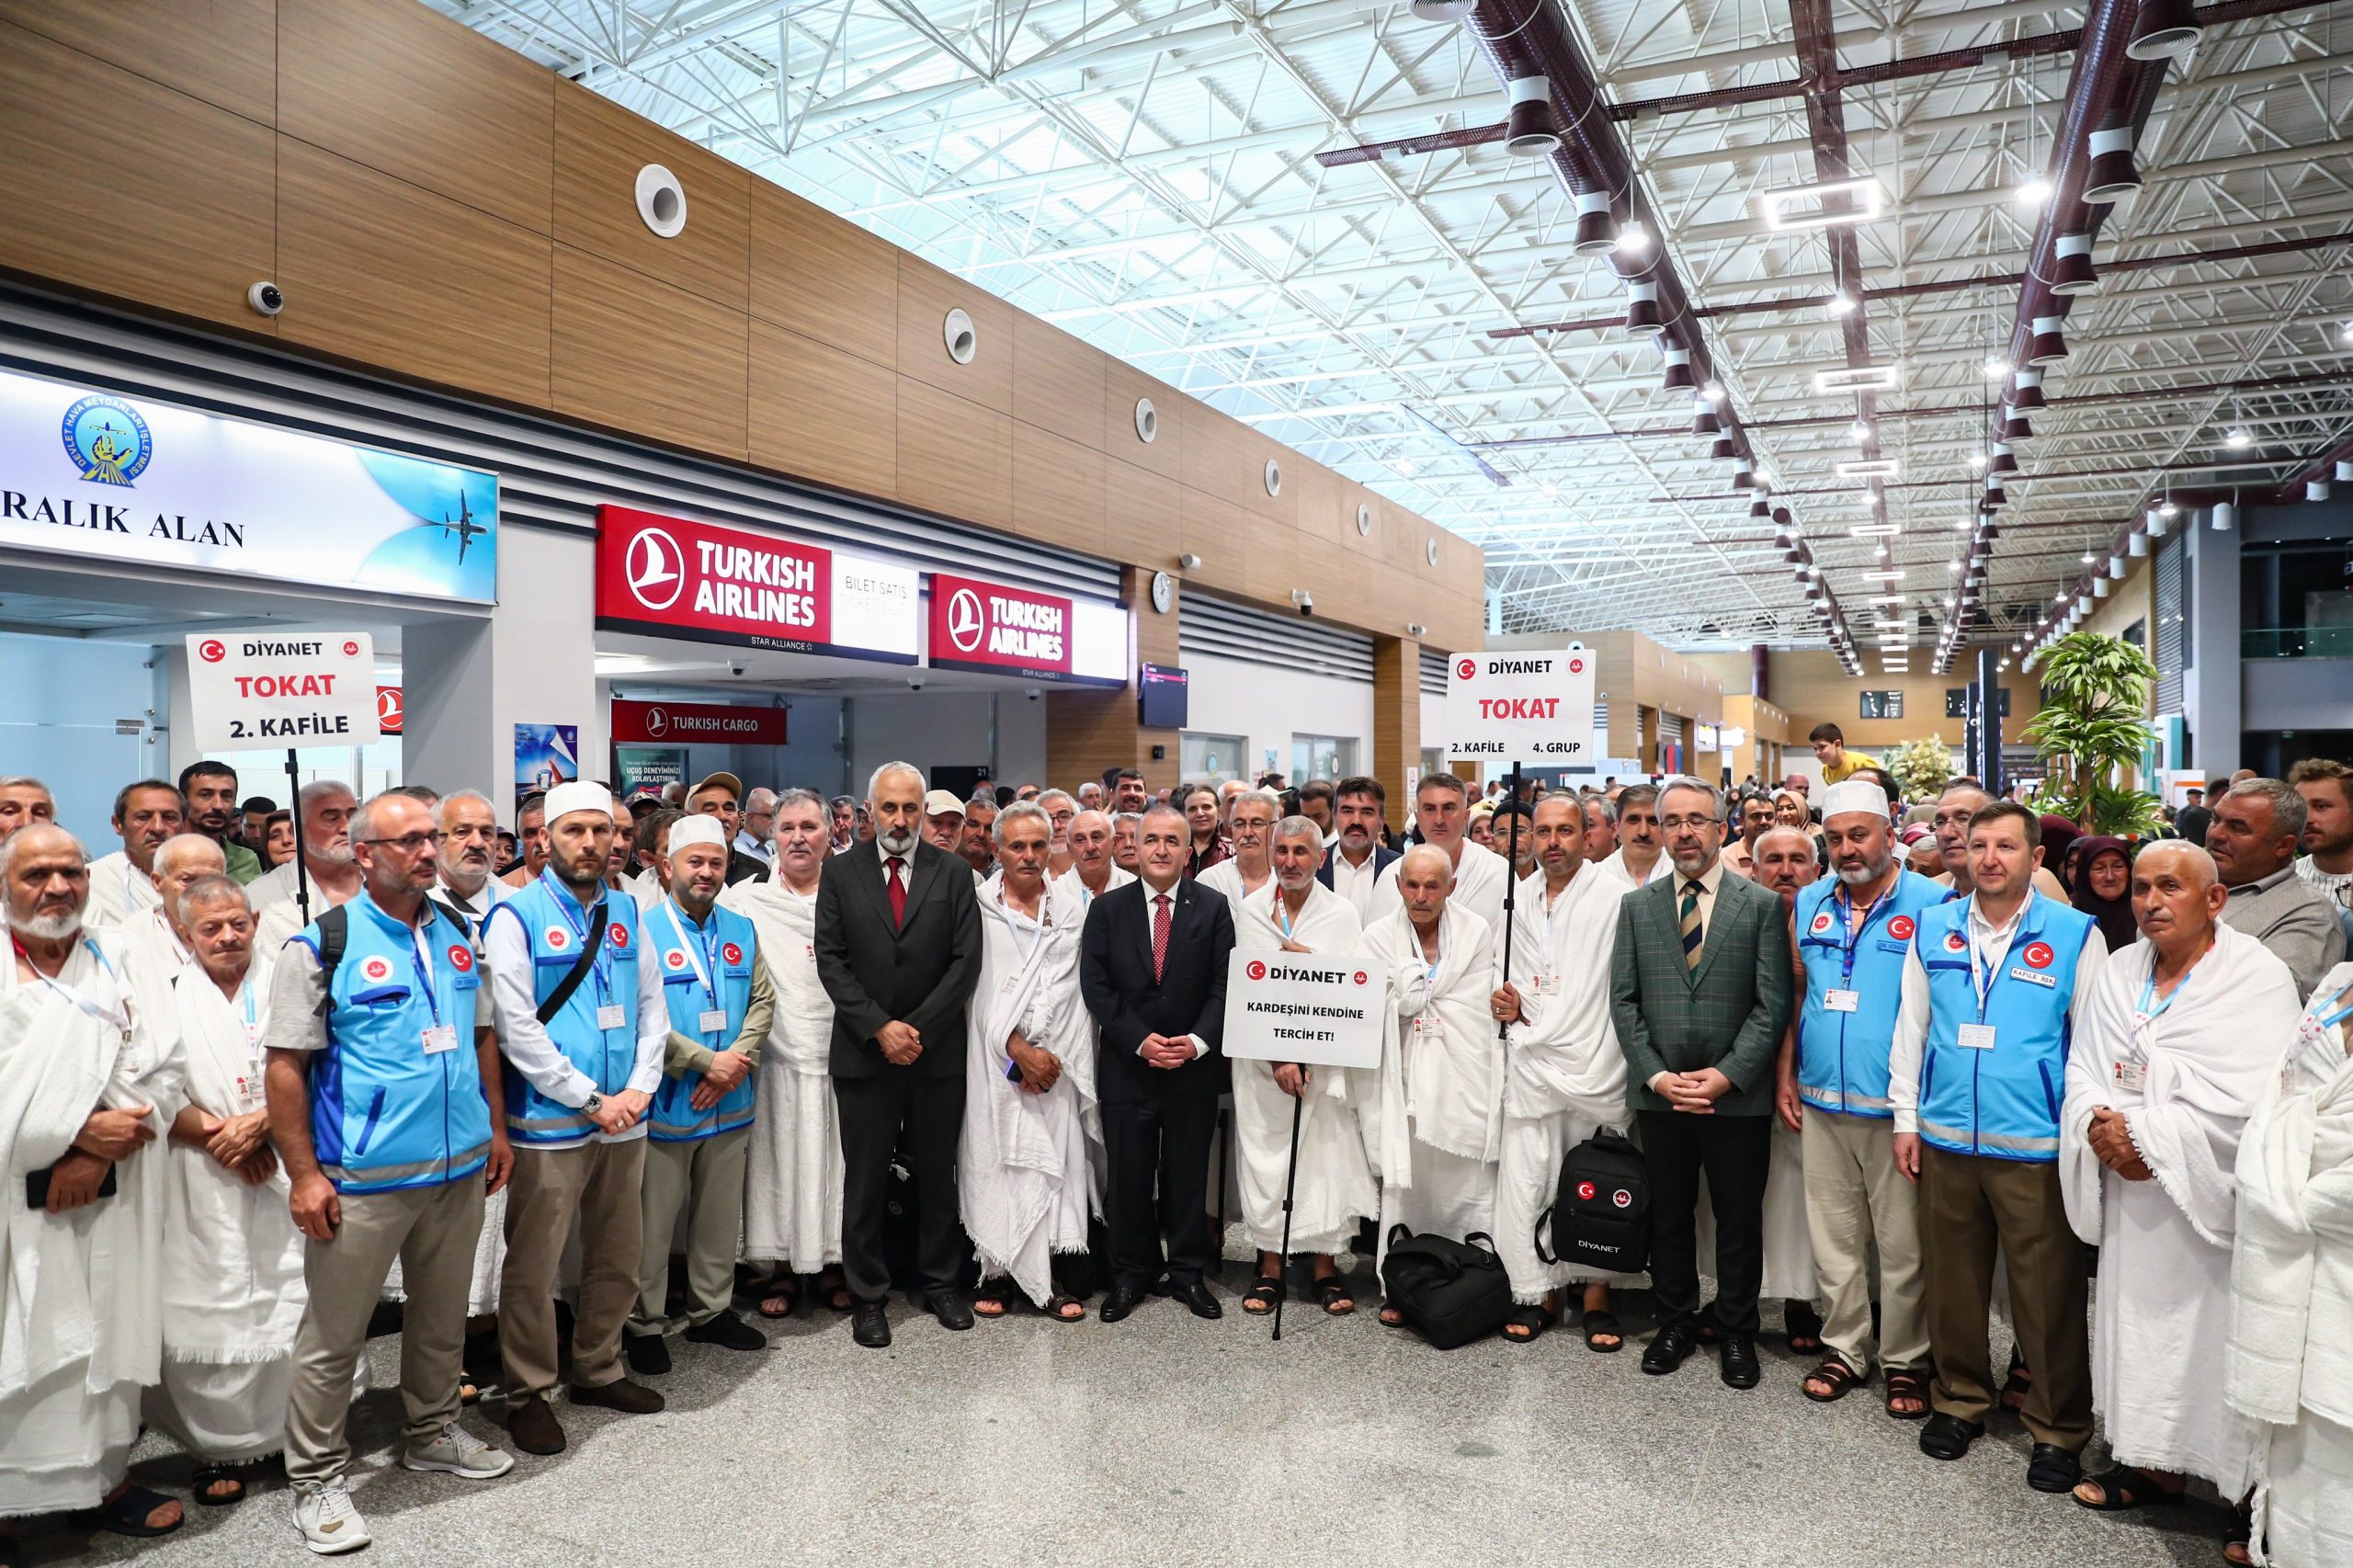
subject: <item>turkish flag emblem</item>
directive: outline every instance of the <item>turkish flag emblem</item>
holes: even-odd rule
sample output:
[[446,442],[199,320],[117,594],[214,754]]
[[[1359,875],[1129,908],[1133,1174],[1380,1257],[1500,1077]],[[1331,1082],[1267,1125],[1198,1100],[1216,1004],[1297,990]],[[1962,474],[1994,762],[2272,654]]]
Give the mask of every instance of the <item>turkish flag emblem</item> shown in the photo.
[[733,965],[742,962],[743,959],[742,949],[736,943],[729,942],[722,945],[721,951],[722,960],[728,964]]
[[1915,936],[1915,926],[1914,920],[1909,916],[1896,915],[1890,921],[1890,934],[1896,938],[1908,940]]
[[2040,971],[2047,969],[2056,957],[2053,949],[2046,943],[2038,941],[2029,945],[2024,950],[2022,956],[2024,962],[2032,969]]
[[1596,1185],[1589,1181],[1581,1181],[1575,1190],[1580,1200],[1590,1200],[1597,1194]]
[[225,645],[219,639],[206,639],[199,646],[199,652],[201,658],[207,663],[219,663],[226,656]]
[[609,926],[608,931],[611,945],[618,949],[626,949],[629,943],[629,931],[625,925],[616,922]]
[[1263,961],[1252,960],[1246,966],[1245,972],[1252,981],[1260,981],[1266,979],[1267,971],[1267,966]]
[[461,973],[470,971],[473,967],[474,956],[471,949],[463,944],[454,944],[448,949],[448,957],[453,968]]
[[1466,658],[1458,663],[1456,673],[1460,678],[1467,680],[1474,677],[1477,672],[1477,667],[1474,660]]

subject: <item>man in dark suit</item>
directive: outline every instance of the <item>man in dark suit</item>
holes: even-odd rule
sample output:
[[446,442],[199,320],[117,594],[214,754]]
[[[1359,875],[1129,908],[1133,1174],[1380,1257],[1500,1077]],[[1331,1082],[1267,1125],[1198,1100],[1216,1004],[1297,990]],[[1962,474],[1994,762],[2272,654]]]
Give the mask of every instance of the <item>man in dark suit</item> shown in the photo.
[[1721,792],[1696,779],[1678,778],[1665,784],[1657,801],[1658,823],[1674,869],[1625,897],[1620,905],[1612,973],[1612,1016],[1629,1070],[1629,1098],[1639,1118],[1652,1203],[1651,1270],[1661,1328],[1643,1359],[1646,1373],[1674,1371],[1699,1344],[1699,1289],[1694,1227],[1699,1176],[1706,1173],[1717,1230],[1718,1294],[1711,1312],[1722,1340],[1722,1380],[1733,1388],[1753,1388],[1760,1376],[1755,1346],[1762,1263],[1762,1195],[1768,1169],[1778,1047],[1790,1009],[1793,987],[1790,938],[1779,895],[1727,869],[1721,858],[1723,803]]
[[881,1348],[892,1341],[884,1306],[891,1282],[881,1241],[892,1160],[904,1134],[915,1177],[924,1303],[948,1329],[969,1329],[974,1320],[958,1285],[966,1251],[959,1224],[956,1163],[965,1102],[966,1012],[981,967],[981,925],[972,874],[964,861],[920,839],[925,778],[911,764],[892,761],[872,775],[868,802],[875,840],[828,858],[821,872],[814,920],[814,953],[819,978],[835,1007],[830,1054],[845,1165],[842,1236],[844,1281],[854,1301],[853,1335],[858,1345]]
[[1165,1269],[1175,1294],[1199,1317],[1220,1318],[1222,1309],[1200,1278],[1213,1256],[1207,1216],[1209,1162],[1220,1096],[1229,1083],[1229,1065],[1220,1051],[1228,960],[1235,941],[1232,912],[1222,895],[1183,876],[1191,834],[1186,816],[1165,804],[1148,809],[1140,826],[1139,879],[1094,900],[1082,935],[1081,993],[1099,1031],[1097,1082],[1108,1168],[1107,1220],[1113,1261],[1113,1282],[1098,1315],[1107,1324],[1127,1317]]

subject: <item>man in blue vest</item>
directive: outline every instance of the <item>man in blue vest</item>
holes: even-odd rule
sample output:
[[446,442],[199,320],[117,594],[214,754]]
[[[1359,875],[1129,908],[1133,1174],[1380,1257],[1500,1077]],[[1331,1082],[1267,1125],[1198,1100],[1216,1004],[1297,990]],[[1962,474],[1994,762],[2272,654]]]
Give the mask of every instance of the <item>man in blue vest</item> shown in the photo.
[[1995,1396],[1986,1324],[1996,1250],[2006,1267],[2009,1302],[2019,1348],[2033,1375],[2019,1413],[2033,1439],[2027,1480],[2037,1491],[2066,1493],[2080,1480],[2079,1455],[2093,1431],[2085,1260],[2065,1212],[2056,1163],[2065,1063],[2075,1019],[2086,1015],[2107,946],[2091,916],[2034,892],[2032,879],[2040,858],[2039,818],[2022,804],[1994,800],[1971,817],[1965,845],[1972,893],[1920,914],[1904,971],[1889,1076],[1897,1165],[1919,1184],[1925,1320],[1937,1370],[1919,1446],[1933,1459],[1959,1460],[1980,1435]]
[[572,1402],[637,1415],[664,1409],[663,1395],[622,1375],[622,1326],[636,1298],[641,1250],[646,1111],[661,1081],[669,1022],[660,971],[647,949],[635,898],[605,886],[616,828],[612,797],[602,785],[575,781],[550,790],[545,803],[546,866],[484,920],[483,937],[506,1074],[505,1110],[517,1164],[506,1220],[507,1255],[502,1277],[500,1333],[511,1442],[525,1452],[551,1455],[566,1446],[563,1427],[547,1402],[559,1373],[553,1297],[559,1263],[576,1218],[582,1245],[570,1388]]
[[270,1134],[290,1179],[291,1216],[306,1238],[307,1307],[296,1339],[285,1449],[296,1522],[313,1551],[328,1555],[364,1547],[371,1539],[347,1490],[347,1418],[356,1365],[392,1259],[404,1266],[402,1396],[408,1424],[404,1466],[483,1480],[506,1472],[512,1458],[469,1435],[458,1423],[462,1348],[472,1270],[486,1196],[505,1186],[513,1160],[483,1085],[496,1083],[497,1055],[474,953],[464,930],[426,897],[437,881],[438,837],[431,811],[407,796],[380,795],[357,812],[350,824],[362,890],[288,941],[273,971],[264,1043]]
[[[1817,1280],[1829,1307],[1821,1334],[1827,1354],[1801,1387],[1809,1399],[1830,1403],[1869,1380],[1879,1359],[1887,1367],[1887,1414],[1907,1421],[1927,1415],[1927,1339],[1921,1320],[1921,1264],[1916,1195],[1896,1166],[1889,1129],[1889,1061],[1902,994],[1902,979],[1919,916],[1944,901],[1945,891],[1895,859],[1889,799],[1877,783],[1856,778],[1832,786],[1825,792],[1823,826],[1835,879],[1801,887],[1792,911],[1804,989],[1796,1026],[1795,1069],[1784,1092],[1782,1114],[1797,1125],[1802,1140],[1808,1229]],[[1882,1314],[1875,1334],[1871,1306],[1874,1252]]]
[[685,1338],[745,1351],[765,1348],[767,1339],[731,1311],[760,1052],[773,1017],[774,996],[752,921],[735,910],[714,907],[729,872],[730,845],[718,817],[698,812],[672,824],[658,870],[669,894],[644,913],[646,946],[661,971],[668,1027],[665,1075],[652,1105],[642,1190],[643,1230],[636,1306],[628,1323],[629,1362],[641,1375],[668,1372],[666,1295],[674,1230],[682,1204],[689,1210],[685,1250],[688,1275]]

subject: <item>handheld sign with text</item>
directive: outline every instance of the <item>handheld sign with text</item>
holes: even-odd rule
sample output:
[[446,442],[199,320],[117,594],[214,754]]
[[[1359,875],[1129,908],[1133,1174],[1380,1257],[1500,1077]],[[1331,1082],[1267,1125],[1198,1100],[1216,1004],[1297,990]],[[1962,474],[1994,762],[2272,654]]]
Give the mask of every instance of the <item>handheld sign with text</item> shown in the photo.
[[1222,1051],[1228,1058],[1364,1068],[1378,1067],[1381,1058],[1384,1012],[1388,1005],[1386,969],[1376,960],[1360,956],[1237,949],[1230,955]]
[[215,751],[362,745],[380,740],[380,707],[371,635],[364,632],[279,633],[192,633],[187,641],[193,746],[200,751]]
[[1495,766],[1529,764],[1573,767],[1592,762],[1597,654],[1576,643],[1557,652],[1496,652],[1459,653],[1450,658],[1446,712],[1447,760],[1481,761]]

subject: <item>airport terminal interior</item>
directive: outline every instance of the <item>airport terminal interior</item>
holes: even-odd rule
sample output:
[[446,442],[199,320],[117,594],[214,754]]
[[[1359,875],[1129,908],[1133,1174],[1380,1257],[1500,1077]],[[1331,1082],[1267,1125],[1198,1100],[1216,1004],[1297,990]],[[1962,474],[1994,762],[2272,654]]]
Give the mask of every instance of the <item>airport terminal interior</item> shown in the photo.
[[0,0],[0,882],[14,958],[0,983],[0,1562],[1303,1562],[1372,1551],[1410,1562],[2353,1566],[2353,3],[2296,0]]

